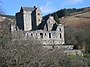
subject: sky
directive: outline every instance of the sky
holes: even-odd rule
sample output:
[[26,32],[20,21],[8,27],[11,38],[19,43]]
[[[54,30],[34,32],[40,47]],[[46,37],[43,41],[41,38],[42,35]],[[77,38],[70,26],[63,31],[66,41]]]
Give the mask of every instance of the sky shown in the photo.
[[36,6],[40,8],[42,12],[43,15],[47,15],[48,14],[56,11],[64,8],[77,8],[90,7],[90,0],[0,0],[1,1],[0,6],[1,7],[3,8],[6,14],[11,15],[15,15],[15,13],[20,11],[21,6],[24,7],[31,7]]

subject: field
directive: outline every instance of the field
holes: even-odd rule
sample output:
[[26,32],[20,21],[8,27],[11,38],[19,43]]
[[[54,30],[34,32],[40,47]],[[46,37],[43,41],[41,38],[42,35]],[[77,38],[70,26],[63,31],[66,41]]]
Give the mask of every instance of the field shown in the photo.
[[89,29],[90,27],[90,11],[88,12],[87,12],[75,15],[66,17],[67,18],[62,18],[61,21],[65,26],[68,26],[78,28],[84,28]]

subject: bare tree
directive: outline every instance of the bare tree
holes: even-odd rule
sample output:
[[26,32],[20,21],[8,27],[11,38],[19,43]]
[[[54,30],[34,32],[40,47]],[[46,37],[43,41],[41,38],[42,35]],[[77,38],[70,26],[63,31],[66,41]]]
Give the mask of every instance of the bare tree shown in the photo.
[[0,41],[0,61],[3,61],[3,63],[0,63],[0,65],[1,67],[5,65],[7,67],[77,67],[75,66],[80,67],[89,67],[88,65],[89,63],[86,58],[85,58],[78,56],[67,56],[63,51],[63,49],[54,49],[45,51],[40,42],[41,41],[36,40],[32,38],[28,38],[22,39],[24,38],[21,34],[19,30],[19,34],[18,32],[13,38],[15,38],[12,43],[11,39],[10,42],[8,37],[4,35],[5,36],[0,37],[1,38]]

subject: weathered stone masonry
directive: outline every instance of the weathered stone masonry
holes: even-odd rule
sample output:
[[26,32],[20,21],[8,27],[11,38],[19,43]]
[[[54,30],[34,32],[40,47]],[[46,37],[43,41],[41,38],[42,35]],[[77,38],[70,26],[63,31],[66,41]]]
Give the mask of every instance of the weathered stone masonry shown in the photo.
[[[16,13],[16,31],[15,28],[14,30],[15,26],[12,26],[11,29],[13,36],[11,37],[14,37],[13,40],[15,40],[18,38],[17,35],[19,34],[23,37],[20,39],[27,39],[27,37],[30,38],[28,37],[33,38],[39,40],[44,48],[52,49],[53,48],[60,48],[58,49],[63,48],[66,50],[64,52],[69,55],[70,54],[76,54],[83,55],[81,51],[79,50],[73,50],[74,45],[63,45],[65,44],[64,33],[64,25],[60,24],[56,24],[58,23],[54,20],[54,17],[50,16],[46,19],[42,19],[42,15],[41,10],[37,7],[33,6],[35,7],[21,7],[20,12]],[[16,39],[15,38],[15,36],[16,38]]]
[[[55,44],[60,45],[62,44],[63,45],[65,43],[64,38],[64,26],[61,24],[57,25],[56,23],[57,23],[52,16],[49,16],[49,17],[46,21],[44,25],[43,22],[41,11],[40,9],[34,6],[34,8],[30,7],[21,7],[21,8],[20,12],[16,13],[16,26],[18,30],[27,31],[26,34],[26,36],[36,38],[41,41],[42,44],[46,45],[50,44],[49,45]],[[40,24],[43,24],[43,28],[44,29],[40,28],[41,27]]]

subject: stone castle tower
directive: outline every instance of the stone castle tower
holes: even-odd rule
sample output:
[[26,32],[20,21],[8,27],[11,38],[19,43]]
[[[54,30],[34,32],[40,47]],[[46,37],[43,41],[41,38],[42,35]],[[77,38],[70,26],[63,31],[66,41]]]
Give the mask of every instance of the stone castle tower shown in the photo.
[[41,23],[42,19],[41,10],[38,8],[34,6],[33,8],[31,7],[21,7],[21,8],[20,12],[16,13],[16,26],[20,29],[24,31],[36,30],[38,25]]
[[64,35],[64,26],[61,24],[57,24],[57,22],[55,21],[53,16],[50,16],[46,19],[42,19],[42,17],[41,10],[38,8],[34,6],[35,7],[21,7],[20,12],[16,13],[16,25],[18,30],[26,31],[25,36],[30,37],[32,37],[36,39],[40,40],[41,43],[45,45],[49,46],[53,44],[60,45],[65,44]]

